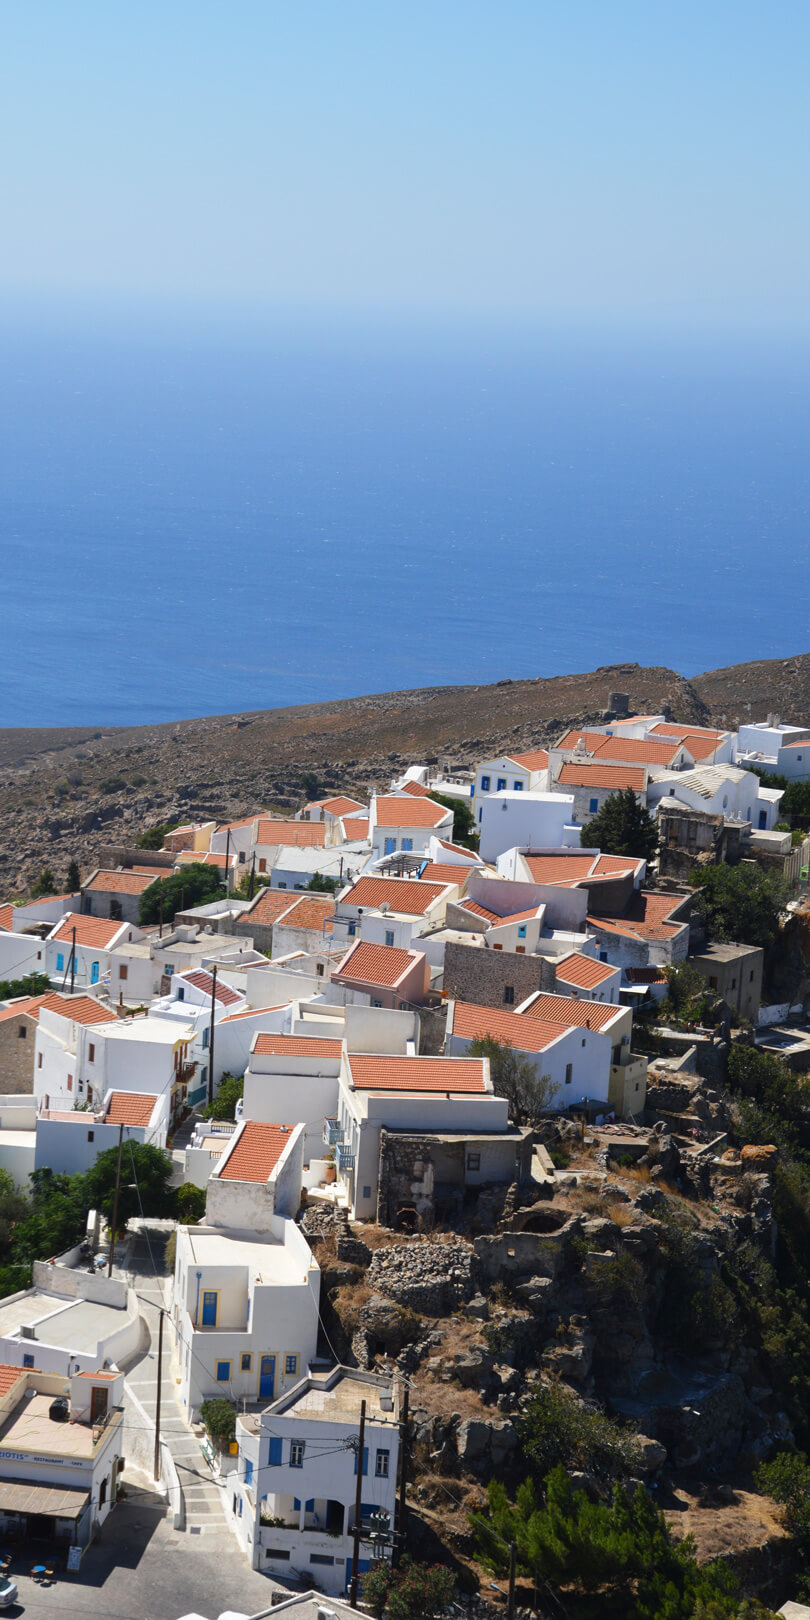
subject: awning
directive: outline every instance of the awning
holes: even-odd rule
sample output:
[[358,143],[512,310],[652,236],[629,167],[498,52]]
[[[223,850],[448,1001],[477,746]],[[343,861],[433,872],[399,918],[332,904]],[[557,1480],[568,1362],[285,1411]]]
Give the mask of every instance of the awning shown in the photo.
[[11,1512],[40,1514],[69,1519],[78,1519],[89,1500],[89,1492],[76,1488],[60,1488],[36,1485],[28,1480],[0,1480],[0,1512]]

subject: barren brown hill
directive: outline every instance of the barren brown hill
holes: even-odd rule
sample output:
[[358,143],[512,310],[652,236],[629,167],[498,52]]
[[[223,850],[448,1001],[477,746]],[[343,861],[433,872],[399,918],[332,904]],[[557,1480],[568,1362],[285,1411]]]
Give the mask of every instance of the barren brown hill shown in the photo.
[[52,728],[0,731],[0,891],[22,891],[46,861],[60,883],[73,854],[87,870],[105,843],[132,839],[148,824],[186,816],[229,817],[271,804],[290,809],[302,802],[311,775],[328,791],[342,785],[362,795],[414,760],[445,759],[467,766],[489,751],[526,749],[551,742],[567,724],[599,720],[613,691],[626,692],[635,712],[665,712],[674,719],[697,723],[758,717],[776,708],[785,720],[810,714],[810,655],[711,672],[689,681],[668,668],[620,664],[552,678],[474,686],[427,688],[324,703],[126,728]]

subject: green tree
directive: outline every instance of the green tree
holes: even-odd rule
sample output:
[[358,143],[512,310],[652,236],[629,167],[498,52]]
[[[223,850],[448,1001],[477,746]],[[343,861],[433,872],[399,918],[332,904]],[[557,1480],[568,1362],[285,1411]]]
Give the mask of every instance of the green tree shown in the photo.
[[91,1205],[86,1201],[83,1175],[70,1176],[55,1173],[49,1168],[41,1168],[30,1175],[31,1194],[29,1211],[14,1229],[10,1258],[15,1264],[30,1266],[35,1260],[46,1259],[62,1252],[84,1237],[87,1211]]
[[31,997],[46,994],[51,988],[50,981],[47,975],[42,973],[32,973],[19,980],[0,981],[0,1000],[9,1000],[20,997]]
[[548,1381],[538,1388],[527,1403],[518,1425],[518,1433],[523,1456],[536,1481],[540,1481],[556,1466],[561,1465],[569,1470],[584,1470],[606,1480],[629,1475],[637,1464],[637,1446],[633,1435],[598,1409],[583,1402],[565,1385]]
[[139,901],[139,923],[144,927],[159,921],[162,900],[164,921],[172,921],[179,910],[210,903],[223,897],[225,892],[217,869],[199,862],[192,862],[165,879],[158,879],[145,890]]
[[469,801],[456,796],[444,795],[430,791],[430,800],[453,811],[453,824],[451,841],[472,849],[478,849],[479,839],[474,814]]
[[639,801],[633,789],[627,788],[609,796],[596,816],[582,827],[580,839],[582,848],[594,848],[606,853],[652,861],[658,848],[658,832],[656,820]]
[[663,1020],[688,1021],[703,1021],[708,1015],[713,1002],[705,979],[689,960],[676,965],[662,968],[668,984],[667,995],[660,1009],[660,1015]]
[[50,867],[46,866],[41,871],[31,887],[30,896],[32,900],[43,897],[49,897],[54,895],[57,886],[54,874]]
[[201,1402],[200,1415],[212,1440],[216,1441],[222,1450],[235,1439],[236,1410],[232,1403],[222,1398],[210,1398]]
[[552,1104],[558,1089],[549,1076],[540,1074],[535,1063],[521,1054],[507,1041],[499,1041],[490,1035],[476,1036],[468,1045],[469,1056],[489,1058],[490,1073],[495,1094],[508,1100],[510,1117],[517,1123],[537,1124]]
[[301,779],[301,786],[307,803],[314,803],[325,796],[325,790],[323,782],[313,770],[304,773]]
[[332,895],[339,891],[341,887],[339,879],[319,874],[315,874],[305,886],[307,891]]
[[782,1505],[785,1510],[785,1525],[795,1542],[804,1563],[810,1553],[810,1466],[804,1452],[781,1451],[768,1462],[760,1465],[754,1476],[757,1489]]
[[206,1190],[197,1186],[193,1183],[185,1182],[175,1190],[174,1199],[174,1213],[178,1223],[185,1225],[193,1225],[202,1221],[205,1215],[206,1203]]
[[390,1620],[438,1620],[447,1613],[454,1600],[456,1584],[452,1572],[443,1565],[423,1565],[416,1563],[406,1555],[394,1571],[388,1563],[378,1563],[361,1578],[361,1591],[363,1599],[377,1618],[386,1612]]
[[780,916],[789,898],[789,889],[780,877],[753,863],[746,862],[738,865],[714,864],[699,868],[692,873],[690,881],[697,892],[699,911],[710,939],[721,941],[732,941],[760,947],[767,953],[771,951],[777,936]]
[[146,830],[137,840],[137,847],[149,850],[161,850],[167,834],[177,826],[177,821],[168,823],[158,824]]
[[202,1110],[202,1117],[220,1121],[231,1121],[235,1119],[236,1103],[243,1097],[244,1085],[244,1076],[236,1077],[226,1073],[222,1078],[213,1101]]
[[[123,1229],[129,1220],[140,1214],[165,1217],[173,1214],[173,1193],[170,1184],[173,1168],[171,1157],[161,1148],[127,1139],[123,1143],[118,1209],[118,1229]],[[112,1222],[118,1151],[116,1146],[99,1153],[93,1166],[83,1177],[70,1179],[82,1181],[86,1202],[85,1207],[100,1209],[108,1222]]]
[[73,857],[69,864],[66,882],[67,888],[67,892],[71,894],[75,893],[81,888],[81,878],[80,869],[76,861]]

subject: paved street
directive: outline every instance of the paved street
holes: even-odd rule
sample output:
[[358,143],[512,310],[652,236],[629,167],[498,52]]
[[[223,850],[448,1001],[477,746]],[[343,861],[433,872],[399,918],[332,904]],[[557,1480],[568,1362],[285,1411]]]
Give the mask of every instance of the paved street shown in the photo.
[[89,1549],[77,1574],[63,1574],[50,1586],[35,1585],[26,1572],[29,1564],[19,1561],[10,1571],[19,1588],[20,1602],[2,1611],[6,1617],[24,1616],[26,1620],[78,1620],[82,1617],[101,1617],[105,1620],[173,1620],[192,1612],[211,1620],[227,1609],[252,1616],[270,1608],[273,1583],[249,1568],[224,1520],[218,1526],[209,1520],[198,1532],[175,1532],[162,1501],[149,1491],[129,1488],[127,1499],[119,1505],[103,1527],[100,1541]]

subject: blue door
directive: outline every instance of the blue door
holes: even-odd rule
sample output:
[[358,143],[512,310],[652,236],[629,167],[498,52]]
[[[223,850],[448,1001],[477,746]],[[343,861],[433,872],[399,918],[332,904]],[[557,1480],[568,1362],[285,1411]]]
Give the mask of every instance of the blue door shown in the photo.
[[217,1306],[218,1296],[217,1292],[203,1292],[202,1325],[211,1327],[216,1326],[217,1314]]
[[96,985],[99,981],[99,963],[96,961],[91,964],[91,983]]
[[276,1357],[272,1355],[262,1355],[260,1359],[260,1370],[259,1397],[265,1399],[272,1399],[274,1394],[275,1372]]

